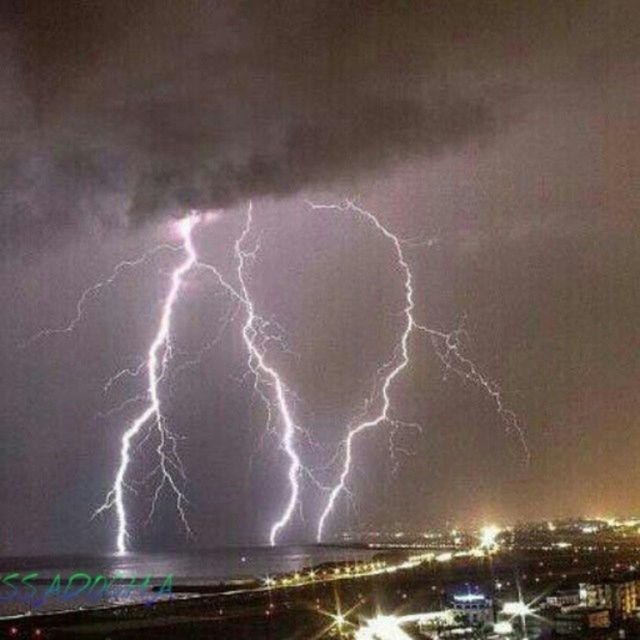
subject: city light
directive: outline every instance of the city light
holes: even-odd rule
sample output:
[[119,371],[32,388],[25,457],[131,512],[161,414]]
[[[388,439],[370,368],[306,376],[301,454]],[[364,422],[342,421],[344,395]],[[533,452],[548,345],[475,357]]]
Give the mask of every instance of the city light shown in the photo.
[[497,526],[493,525],[489,525],[482,528],[480,532],[480,548],[487,550],[494,550],[497,546],[497,538],[501,531]]
[[505,621],[495,623],[493,630],[496,634],[503,635],[511,634],[513,631],[513,626],[509,621]]
[[468,603],[484,601],[486,596],[479,594],[463,594],[461,595],[455,595],[454,600],[458,602]]
[[335,612],[326,611],[319,609],[319,613],[330,619],[331,623],[322,631],[318,637],[323,637],[327,635],[335,635],[336,631],[340,637],[352,637],[352,629],[356,626],[349,620],[349,616],[363,603],[359,601],[353,606],[345,612],[342,611],[340,600],[338,592],[335,592]]
[[521,601],[514,601],[512,602],[505,602],[503,606],[502,612],[506,615],[514,616],[524,616],[531,615],[533,612],[527,604]]
[[401,626],[405,619],[391,615],[389,616],[379,616],[368,621],[365,627],[359,628],[355,635],[355,640],[411,640],[410,636],[402,630]]
[[436,556],[435,560],[438,562],[446,562],[450,561],[453,557],[453,554],[449,552],[445,553],[443,553]]

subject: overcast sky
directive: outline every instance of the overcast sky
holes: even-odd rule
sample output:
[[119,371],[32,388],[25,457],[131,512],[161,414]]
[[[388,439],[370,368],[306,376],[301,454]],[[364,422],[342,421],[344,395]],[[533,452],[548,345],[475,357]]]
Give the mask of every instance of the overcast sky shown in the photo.
[[[144,380],[124,382],[104,395],[101,387],[112,373],[145,357],[177,255],[163,255],[128,273],[91,305],[73,335],[56,335],[20,350],[17,345],[41,328],[68,324],[82,290],[109,274],[116,263],[176,237],[172,221],[190,209],[219,213],[195,238],[199,253],[233,277],[231,251],[251,198],[262,243],[250,284],[260,312],[281,322],[294,355],[271,352],[299,403],[296,415],[320,445],[300,444],[306,461],[322,468],[370,391],[372,376],[388,357],[402,328],[402,281],[389,243],[349,214],[312,212],[304,201],[336,202],[353,197],[401,237],[417,240],[406,252],[415,277],[417,319],[437,329],[451,329],[466,317],[466,352],[487,376],[500,382],[506,403],[524,420],[531,456],[528,468],[486,393],[445,373],[430,344],[417,336],[410,341],[412,364],[392,388],[395,416],[423,426],[398,433],[399,457],[389,458],[389,429],[365,435],[356,450],[353,509],[342,500],[329,529],[384,527],[424,528],[450,520],[459,523],[579,514],[638,513],[639,393],[640,234],[637,214],[640,135],[640,11],[634,2],[189,2],[4,2],[0,11],[0,120],[1,356],[0,513],[5,524],[0,551],[11,554],[112,548],[113,516],[88,521],[113,480],[121,434],[136,413],[135,406],[103,419],[98,415],[144,389]],[[195,368],[177,372],[162,391],[168,420],[177,433],[188,476],[189,515],[200,546],[264,540],[287,495],[283,460],[274,438],[262,439],[264,416],[244,378],[240,315]],[[229,304],[205,278],[190,278],[180,300],[173,333],[177,349],[194,352],[215,334]],[[168,494],[154,523],[142,527],[150,491],[129,497],[137,546],[157,548],[186,544]],[[322,500],[316,487],[304,484],[304,512],[286,534],[286,540],[310,539]],[[131,473],[140,478],[154,462],[141,456]],[[321,473],[325,482],[335,478],[335,466]]]

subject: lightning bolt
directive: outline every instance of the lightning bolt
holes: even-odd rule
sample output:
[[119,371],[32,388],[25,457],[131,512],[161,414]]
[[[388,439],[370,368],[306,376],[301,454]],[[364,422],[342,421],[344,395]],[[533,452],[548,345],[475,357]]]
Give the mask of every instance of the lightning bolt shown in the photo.
[[146,361],[148,405],[134,420],[122,436],[119,463],[112,488],[107,495],[104,503],[95,511],[94,516],[114,508],[117,516],[117,528],[116,545],[119,554],[126,553],[129,533],[125,500],[125,490],[127,486],[127,474],[131,461],[132,445],[138,435],[146,428],[155,426],[158,436],[157,451],[159,462],[157,469],[161,475],[161,479],[156,488],[149,517],[152,517],[157,500],[163,488],[168,485],[176,497],[178,512],[188,534],[192,534],[184,509],[185,497],[176,478],[176,473],[183,475],[182,465],[175,450],[175,437],[166,427],[159,394],[159,386],[166,373],[171,354],[171,325],[174,308],[185,277],[197,265],[197,256],[192,239],[193,230],[198,223],[198,219],[192,215],[180,221],[179,226],[185,258],[172,272],[170,288],[164,300],[157,331],[149,348]]
[[244,248],[245,242],[251,232],[252,218],[252,206],[250,205],[247,212],[246,223],[234,246],[237,263],[237,275],[240,286],[240,291],[246,310],[246,319],[242,329],[242,337],[249,355],[248,366],[255,376],[256,384],[273,388],[278,412],[282,421],[283,427],[281,438],[281,444],[289,463],[287,475],[289,486],[289,496],[281,516],[273,523],[269,535],[269,542],[273,547],[276,543],[280,532],[289,522],[298,503],[300,491],[300,476],[303,466],[295,446],[296,427],[289,404],[287,387],[277,370],[267,362],[264,347],[264,340],[258,340],[264,333],[264,320],[255,313],[255,306],[248,288],[245,270],[248,261],[255,257],[255,251],[251,252]]
[[288,497],[280,517],[272,524],[269,534],[269,541],[272,546],[276,545],[280,532],[290,521],[299,503],[301,477],[303,473],[318,484],[310,470],[304,466],[296,449],[296,433],[300,432],[307,436],[306,432],[295,423],[290,398],[295,395],[287,386],[283,378],[276,368],[267,361],[267,345],[274,341],[286,352],[290,352],[279,335],[273,335],[272,326],[279,330],[280,326],[258,314],[248,284],[247,268],[250,263],[256,259],[259,248],[259,242],[251,249],[246,247],[252,232],[253,208],[250,202],[247,211],[245,224],[234,245],[234,254],[236,266],[237,289],[228,281],[215,266],[199,261],[198,266],[210,272],[229,296],[242,305],[245,313],[245,320],[240,331],[248,355],[247,366],[254,379],[254,390],[267,409],[267,428],[270,432],[274,416],[278,415],[282,423],[281,433],[277,434],[280,445],[288,461],[287,478],[289,488]]
[[[106,395],[122,378],[138,378],[144,371],[147,378],[146,390],[125,400],[117,406],[99,415],[104,418],[118,413],[131,404],[144,402],[145,406],[125,431],[121,438],[119,462],[112,486],[103,504],[94,511],[93,517],[114,509],[117,520],[116,546],[118,553],[126,553],[130,537],[126,505],[127,491],[135,492],[133,484],[144,484],[154,477],[160,477],[155,487],[147,522],[153,517],[157,502],[163,489],[168,486],[176,497],[177,510],[188,535],[192,535],[185,511],[186,498],[180,487],[180,479],[186,479],[177,450],[176,436],[169,430],[161,408],[160,383],[170,382],[168,366],[175,352],[171,339],[172,318],[185,278],[195,269],[203,269],[214,274],[224,293],[230,296],[235,303],[224,316],[216,336],[191,358],[184,361],[171,372],[173,376],[185,369],[199,363],[206,352],[213,348],[220,340],[224,331],[243,307],[251,312],[252,324],[259,324],[260,343],[252,339],[252,357],[260,356],[258,349],[271,339],[284,345],[283,339],[271,330],[266,336],[266,328],[278,323],[265,321],[253,311],[253,305],[211,265],[200,261],[193,243],[193,233],[202,218],[193,214],[179,221],[178,227],[182,242],[176,245],[162,244],[151,249],[138,258],[120,262],[107,278],[92,285],[82,292],[76,304],[76,313],[65,326],[43,329],[21,344],[21,348],[34,344],[45,338],[73,333],[84,318],[90,302],[94,301],[127,271],[139,266],[162,251],[182,252],[185,258],[171,273],[169,289],[162,303],[158,327],[145,358],[138,362],[135,367],[128,366],[114,374],[103,384],[103,391]],[[158,463],[141,483],[129,478],[133,455],[155,433],[159,439],[156,448]]]
[[399,343],[399,356],[396,348],[392,357],[382,368],[388,370],[382,381],[380,392],[382,403],[378,414],[351,427],[344,442],[345,456],[338,483],[331,490],[327,502],[319,520],[317,531],[317,537],[318,543],[322,541],[325,526],[327,519],[334,508],[337,499],[345,488],[347,478],[351,469],[353,444],[358,435],[387,421],[391,404],[389,394],[390,387],[395,379],[406,367],[409,363],[409,337],[414,326],[413,313],[414,307],[413,276],[405,259],[399,239],[385,227],[379,221],[373,214],[349,202],[344,208],[339,205],[310,205],[315,210],[350,210],[362,216],[389,240],[395,248],[397,259],[403,275],[403,285],[405,293],[405,305],[403,311],[404,319],[404,328]]
[[394,249],[397,266],[402,275],[402,284],[404,292],[404,306],[402,312],[404,319],[402,332],[390,359],[378,369],[379,379],[372,395],[366,404],[367,409],[379,398],[377,414],[349,425],[347,435],[343,443],[344,459],[337,483],[332,487],[318,521],[316,536],[318,542],[322,542],[327,522],[341,494],[347,490],[347,480],[352,468],[354,443],[362,433],[386,423],[399,424],[397,420],[390,419],[391,406],[390,391],[395,379],[410,365],[409,339],[414,331],[422,332],[430,337],[438,356],[445,366],[463,378],[481,387],[495,403],[498,413],[510,429],[517,430],[528,464],[529,454],[522,428],[514,412],[506,408],[499,387],[483,375],[473,362],[462,353],[460,339],[461,329],[448,333],[432,329],[417,322],[414,317],[414,279],[403,250],[403,241],[379,221],[378,216],[348,200],[345,204],[335,204],[327,205],[307,202],[313,211],[349,212],[363,219],[385,238]]

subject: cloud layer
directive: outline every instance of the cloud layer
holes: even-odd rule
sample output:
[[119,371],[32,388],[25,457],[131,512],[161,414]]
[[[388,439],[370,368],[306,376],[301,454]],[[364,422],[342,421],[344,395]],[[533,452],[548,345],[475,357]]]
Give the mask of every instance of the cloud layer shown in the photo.
[[497,116],[514,94],[501,80],[467,82],[456,70],[455,56],[465,41],[462,5],[352,2],[241,3],[233,9],[211,2],[137,3],[135,12],[127,2],[66,3],[52,8],[51,3],[28,2],[5,7],[6,29],[0,38],[5,61],[0,81],[6,99],[0,112],[3,142],[0,160],[0,207],[4,237],[35,236],[84,221],[142,220],[191,208],[219,208],[249,197],[288,194],[304,188],[330,185],[414,156],[431,155],[474,136],[494,133]]

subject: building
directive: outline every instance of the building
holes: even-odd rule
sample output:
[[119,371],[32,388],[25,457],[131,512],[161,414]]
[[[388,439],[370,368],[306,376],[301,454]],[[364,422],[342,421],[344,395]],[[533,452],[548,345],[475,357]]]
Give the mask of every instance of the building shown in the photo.
[[608,584],[602,583],[582,583],[579,587],[580,604],[585,607],[606,608],[610,608],[612,603],[611,591]]
[[640,607],[640,580],[610,580],[595,584],[589,583],[581,584],[579,589],[580,599],[580,604],[587,607],[611,609],[612,618],[618,620],[625,620],[635,616],[636,612]]
[[608,609],[579,606],[565,608],[556,614],[554,621],[555,632],[559,635],[573,635],[583,633],[589,630],[609,628],[611,623]]
[[550,607],[559,608],[571,606],[576,606],[581,604],[581,595],[579,590],[572,589],[570,590],[559,590],[552,595],[548,596],[545,601],[546,605]]
[[455,613],[467,621],[468,624],[475,626],[483,626],[494,623],[495,617],[493,600],[479,593],[472,594],[454,595],[451,602],[451,607]]
[[640,581],[632,580],[621,582],[611,582],[612,613],[616,619],[626,620],[634,616],[638,606],[638,596],[640,593]]

